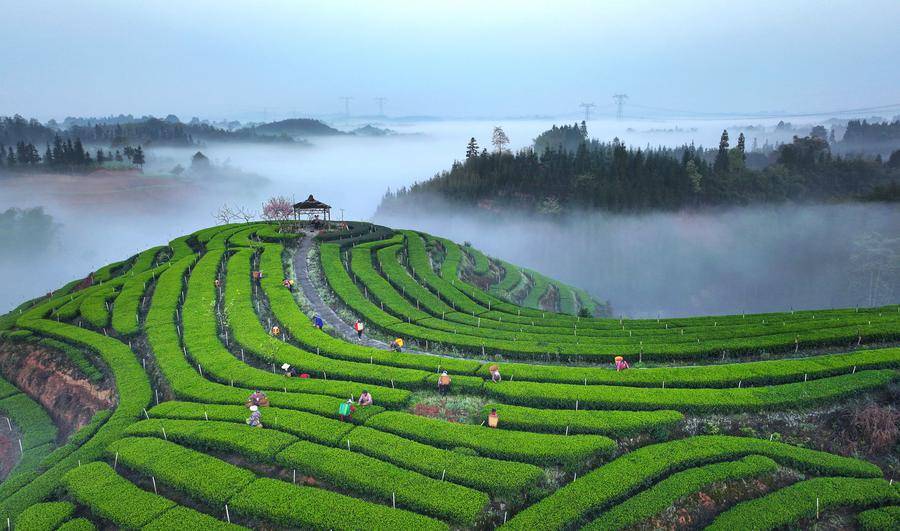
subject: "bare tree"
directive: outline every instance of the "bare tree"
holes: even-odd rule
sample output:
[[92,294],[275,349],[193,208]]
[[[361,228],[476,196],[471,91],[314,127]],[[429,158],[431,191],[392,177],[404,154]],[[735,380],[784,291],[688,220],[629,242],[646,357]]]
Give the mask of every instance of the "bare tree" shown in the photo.
[[236,218],[243,220],[246,223],[248,223],[257,217],[256,213],[247,209],[244,207],[238,207],[234,213]]
[[214,218],[221,224],[228,224],[233,220],[238,218],[236,214],[226,202],[219,210],[213,214]]
[[510,142],[508,137],[500,126],[495,126],[493,132],[492,139],[492,143],[497,149],[498,153],[502,153],[504,150],[506,145]]

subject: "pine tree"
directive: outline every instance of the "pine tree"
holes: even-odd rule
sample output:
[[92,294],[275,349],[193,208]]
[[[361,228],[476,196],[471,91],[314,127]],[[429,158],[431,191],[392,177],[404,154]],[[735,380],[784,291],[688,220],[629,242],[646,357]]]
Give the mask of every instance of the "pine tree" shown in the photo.
[[738,141],[736,149],[741,158],[742,162],[746,160],[745,145],[745,137],[742,131],[739,135]]
[[16,162],[15,154],[11,146],[8,149],[6,158],[8,167],[12,167],[15,166]]
[[720,140],[718,152],[715,159],[714,166],[714,170],[718,173],[727,173],[729,169],[728,151],[729,145],[729,138],[727,130],[723,130]]
[[132,159],[132,163],[142,167],[145,162],[145,158],[144,153],[140,144],[134,151]]
[[467,144],[466,155],[466,159],[477,157],[479,153],[478,144],[473,136]]
[[81,165],[85,163],[86,160],[84,148],[80,138],[76,137],[73,147],[72,157],[73,157],[72,162],[77,165]]
[[46,146],[46,148],[44,156],[44,160],[45,164],[49,166],[53,164],[53,156],[49,143]]

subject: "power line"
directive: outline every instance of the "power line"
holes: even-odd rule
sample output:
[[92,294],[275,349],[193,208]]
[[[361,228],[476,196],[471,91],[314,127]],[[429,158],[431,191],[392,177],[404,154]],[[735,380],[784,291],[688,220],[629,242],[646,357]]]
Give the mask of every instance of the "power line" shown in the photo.
[[616,114],[617,120],[621,121],[623,118],[623,111],[625,100],[628,99],[628,95],[623,93],[618,94],[614,94],[613,98],[616,103],[617,107],[617,112]]
[[590,120],[590,109],[597,106],[593,103],[582,103],[578,106],[584,108],[585,116],[584,120],[586,121],[586,122]]
[[338,99],[341,99],[344,103],[345,111],[345,115],[348,119],[350,117],[349,104],[349,103],[353,98],[351,97],[343,96]]
[[378,104],[379,110],[379,116],[384,116],[383,105],[387,100],[387,98],[383,97],[376,97],[375,100]]
[[638,108],[654,111],[699,117],[712,118],[722,117],[725,118],[743,118],[747,119],[760,118],[808,117],[832,116],[837,115],[896,110],[900,110],[900,103],[888,105],[816,112],[780,113],[738,113],[679,110],[636,104],[632,103],[631,105]]

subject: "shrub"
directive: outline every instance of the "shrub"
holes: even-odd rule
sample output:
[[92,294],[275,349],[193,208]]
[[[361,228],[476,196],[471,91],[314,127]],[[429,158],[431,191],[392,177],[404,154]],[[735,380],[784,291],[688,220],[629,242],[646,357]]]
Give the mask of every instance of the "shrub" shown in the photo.
[[350,451],[357,451],[437,479],[443,479],[496,495],[515,495],[525,490],[537,482],[542,473],[541,469],[533,465],[465,455],[423,444],[392,434],[361,426],[353,429],[341,443],[341,447],[346,447],[346,441],[350,440]]
[[86,506],[97,516],[108,520],[121,527],[128,528],[139,528],[149,523],[166,511],[176,506],[174,502],[155,494],[144,491],[116,474],[110,466],[101,462],[94,462],[73,469],[63,476],[63,481],[68,492],[79,504]]
[[870,478],[882,476],[881,470],[871,463],[766,440],[724,436],[696,436],[642,447],[612,461],[581,477],[516,515],[506,526],[510,529],[559,529],[573,524],[588,513],[601,510],[658,478],[675,471],[718,461],[730,460],[753,454],[769,457],[782,465],[817,474],[831,474]]
[[773,460],[766,457],[751,455],[737,461],[718,463],[690,469],[674,474],[647,490],[641,492],[616,505],[582,529],[589,530],[599,530],[620,529],[635,525],[655,515],[674,504],[679,498],[699,491],[714,483],[751,477],[774,471],[779,467]]
[[707,529],[714,530],[731,530],[752,521],[755,529],[774,529],[789,526],[801,519],[814,516],[817,510],[825,510],[835,506],[862,508],[900,501],[900,495],[896,488],[883,479],[868,479],[833,477],[825,477],[801,481],[760,498],[740,503],[717,517]]
[[477,451],[480,455],[509,460],[520,461],[544,465],[551,464],[563,464],[572,465],[583,462],[593,456],[610,454],[617,448],[613,441],[605,437],[593,435],[582,435],[564,436],[512,431],[481,426],[452,423],[399,412],[386,412],[373,417],[366,422],[366,426],[378,429],[444,448],[459,446],[467,447]]
[[66,520],[70,518],[75,511],[75,507],[72,503],[66,502],[46,502],[33,505],[20,514],[15,523],[15,529],[18,531],[42,531],[50,529],[55,529]]

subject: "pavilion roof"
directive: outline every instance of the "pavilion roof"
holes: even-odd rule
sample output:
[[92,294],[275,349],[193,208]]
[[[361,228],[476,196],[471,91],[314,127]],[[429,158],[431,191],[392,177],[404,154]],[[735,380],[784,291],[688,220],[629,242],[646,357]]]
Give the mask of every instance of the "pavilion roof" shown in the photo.
[[308,198],[301,202],[294,204],[293,207],[295,210],[314,209],[331,209],[330,205],[328,205],[314,198],[311,193]]

